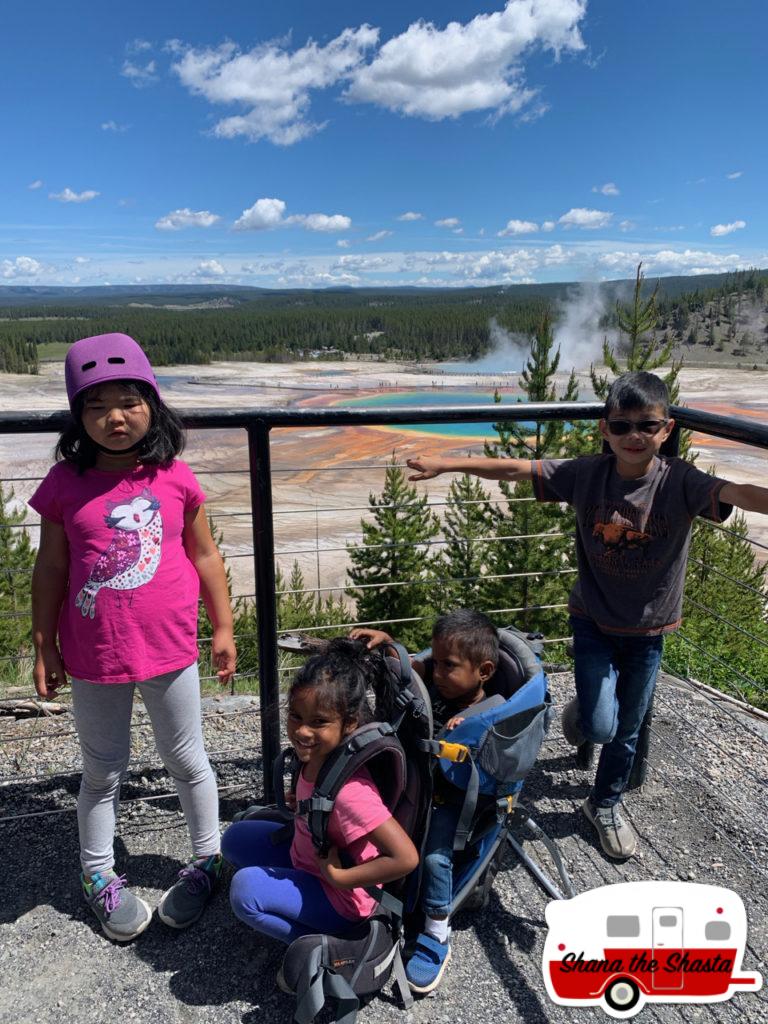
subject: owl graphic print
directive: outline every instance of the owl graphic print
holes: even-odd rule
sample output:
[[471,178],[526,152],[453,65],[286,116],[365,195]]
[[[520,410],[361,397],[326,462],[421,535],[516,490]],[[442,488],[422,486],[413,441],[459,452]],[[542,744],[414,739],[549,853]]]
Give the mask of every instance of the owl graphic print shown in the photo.
[[74,603],[84,616],[95,618],[99,591],[103,588],[119,591],[132,591],[148,583],[154,576],[161,559],[163,526],[159,500],[145,486],[136,497],[124,502],[107,501],[105,523],[115,531],[112,541],[95,563],[87,581],[77,595]]

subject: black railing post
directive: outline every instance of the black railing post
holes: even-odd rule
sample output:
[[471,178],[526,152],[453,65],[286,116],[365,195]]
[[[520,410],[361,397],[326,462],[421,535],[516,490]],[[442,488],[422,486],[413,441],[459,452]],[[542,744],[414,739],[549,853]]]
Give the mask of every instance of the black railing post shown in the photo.
[[[654,700],[652,695],[642,723],[637,743],[636,750],[627,788],[631,790],[636,789],[643,785],[647,777],[649,762],[650,736],[654,706]],[[676,424],[670,436],[662,445],[661,453],[670,457],[678,456],[680,445],[680,427]]]
[[277,643],[277,614],[276,597],[269,426],[264,420],[258,420],[247,427],[248,440],[251,504],[254,551],[254,572],[259,662],[260,716],[262,736],[262,763],[265,801],[270,802],[274,799],[272,776],[272,765],[280,750],[279,683]]

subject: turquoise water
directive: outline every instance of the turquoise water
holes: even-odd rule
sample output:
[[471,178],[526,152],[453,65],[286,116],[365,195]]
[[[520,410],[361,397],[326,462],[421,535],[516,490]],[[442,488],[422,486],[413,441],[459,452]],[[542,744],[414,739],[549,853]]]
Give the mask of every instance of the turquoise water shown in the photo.
[[[494,406],[493,391],[471,390],[458,390],[453,388],[449,390],[438,389],[421,391],[389,392],[352,399],[344,399],[335,404],[342,407],[373,408],[377,407],[440,406],[486,404]],[[402,428],[427,434],[456,436],[480,439],[497,437],[490,422],[488,423],[453,423],[419,424],[407,425]],[[516,403],[518,397],[513,394],[502,394],[501,406]],[[526,427],[533,429],[533,423],[525,423]]]

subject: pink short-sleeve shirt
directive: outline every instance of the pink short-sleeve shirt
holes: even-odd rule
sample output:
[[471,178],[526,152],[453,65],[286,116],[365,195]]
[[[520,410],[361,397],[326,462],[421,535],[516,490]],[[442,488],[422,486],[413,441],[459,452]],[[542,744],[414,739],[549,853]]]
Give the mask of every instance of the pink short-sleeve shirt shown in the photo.
[[72,463],[60,462],[52,468],[28,503],[43,517],[63,526],[70,549],[69,582],[58,625],[61,653],[67,672],[76,678],[98,683],[117,683],[141,681],[188,666],[197,659],[198,576],[183,547],[184,514],[204,503],[206,497],[190,468],[178,459],[167,467],[140,466],[119,473],[88,469],[80,476]]
[[[384,803],[368,771],[362,768],[343,786],[335,800],[328,827],[328,834],[332,844],[347,854],[355,864],[365,863],[379,856],[379,851],[367,837],[372,831],[391,817],[391,813]],[[330,903],[341,916],[353,920],[369,917],[377,907],[377,901],[362,888],[347,890],[333,888],[321,878],[317,856],[308,827],[304,818],[297,814],[291,853],[293,866],[319,878]],[[314,790],[314,784],[306,781],[300,773],[296,789],[296,802],[308,799]]]

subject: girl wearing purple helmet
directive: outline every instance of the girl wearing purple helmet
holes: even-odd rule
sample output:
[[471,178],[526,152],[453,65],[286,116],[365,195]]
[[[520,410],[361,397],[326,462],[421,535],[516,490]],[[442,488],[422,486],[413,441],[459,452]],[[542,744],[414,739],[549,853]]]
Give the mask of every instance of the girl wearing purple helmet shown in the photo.
[[233,678],[236,658],[230,602],[224,566],[210,531],[204,507],[205,495],[190,468],[176,458],[185,444],[181,420],[162,401],[150,363],[141,348],[125,334],[107,334],[77,341],[66,354],[65,375],[72,420],[57,442],[56,463],[29,502],[41,516],[41,538],[32,581],[35,688],[41,697],[51,697],[71,677],[73,708],[83,759],[83,773],[77,806],[83,893],[107,936],[121,943],[137,937],[150,923],[152,908],[126,886],[126,876],[115,874],[113,844],[120,783],[130,757],[130,724],[134,690],[137,686],[151,719],[158,752],[175,783],[190,833],[193,858],[159,902],[158,915],[167,925],[183,929],[201,917],[221,867],[217,787],[203,744],[197,661],[197,608],[201,594],[213,626],[212,658],[222,684]]

